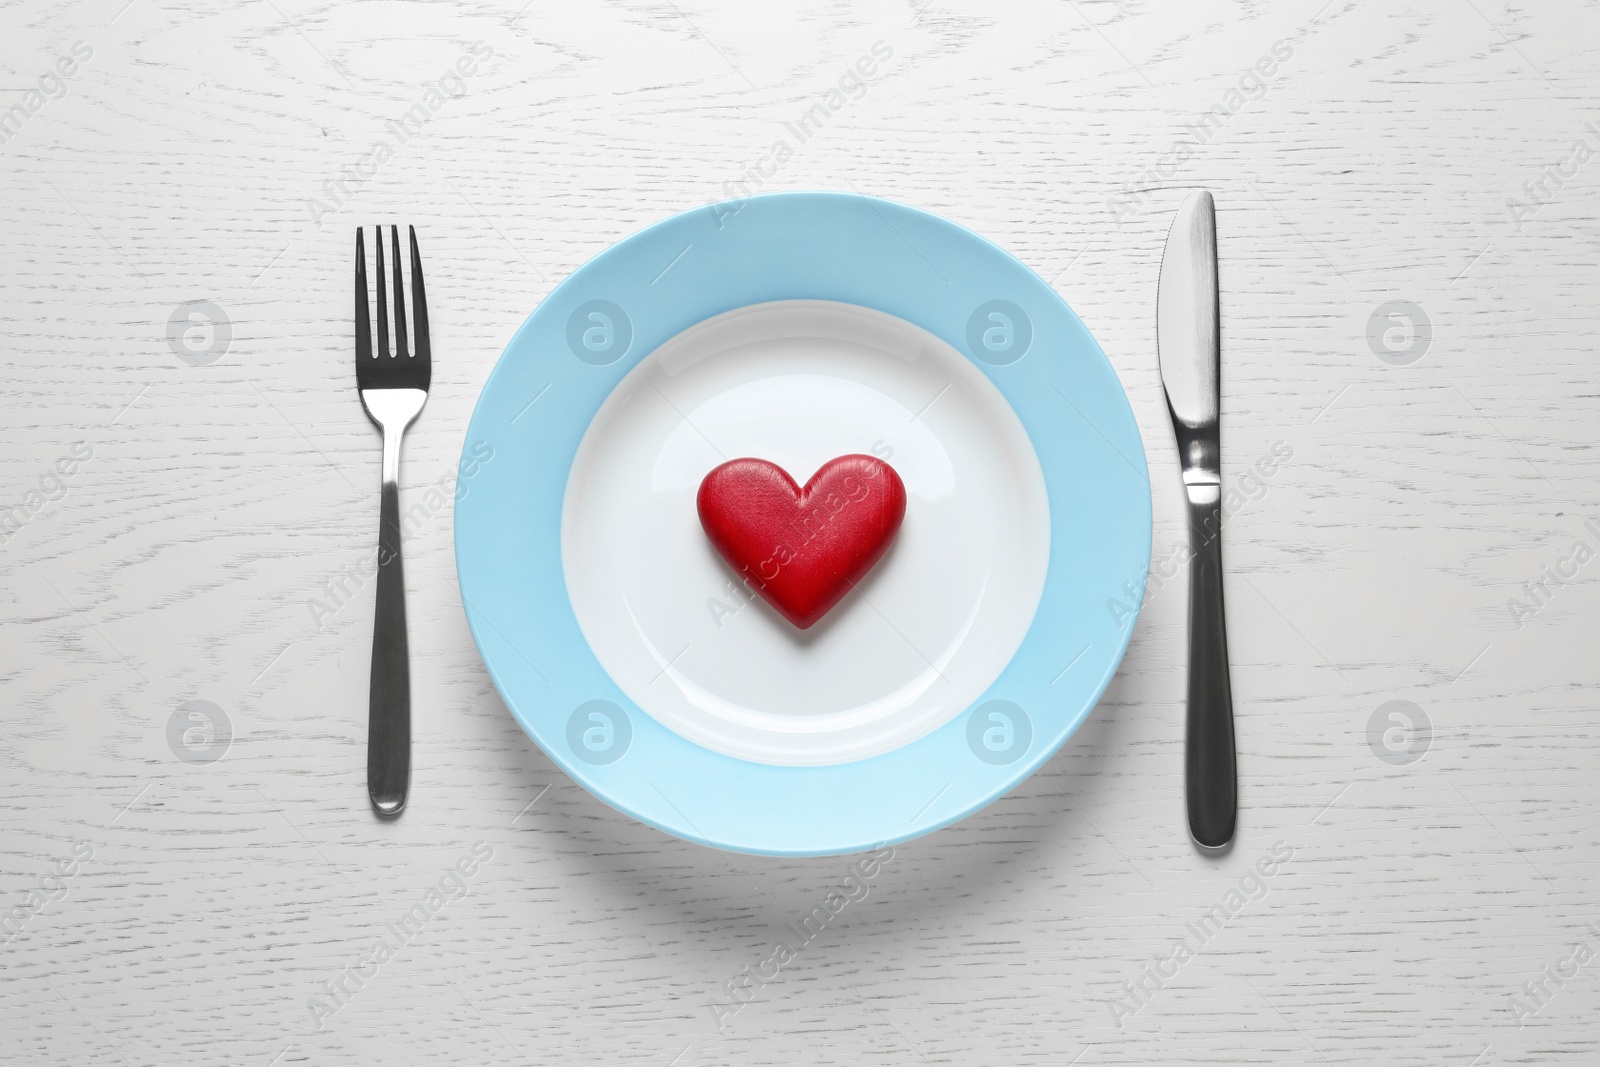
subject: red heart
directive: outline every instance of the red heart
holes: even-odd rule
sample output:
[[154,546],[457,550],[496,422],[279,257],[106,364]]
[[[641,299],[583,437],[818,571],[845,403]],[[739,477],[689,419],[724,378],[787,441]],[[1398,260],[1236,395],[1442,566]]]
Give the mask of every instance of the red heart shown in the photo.
[[881,558],[901,525],[907,501],[902,481],[889,465],[871,456],[850,453],[825,463],[802,489],[780,466],[757,458],[736,458],[715,468],[702,481],[696,502],[702,524],[715,549],[740,575],[742,580],[796,627],[806,630],[828,612]]

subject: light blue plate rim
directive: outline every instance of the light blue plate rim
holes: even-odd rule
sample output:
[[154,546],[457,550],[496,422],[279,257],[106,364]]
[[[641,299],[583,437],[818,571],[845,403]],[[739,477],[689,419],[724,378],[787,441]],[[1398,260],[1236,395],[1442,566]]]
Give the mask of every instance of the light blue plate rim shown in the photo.
[[[515,720],[565,772],[608,804],[670,834],[722,849],[778,856],[841,855],[908,840],[952,823],[998,799],[1047,761],[1086,719],[1114,675],[1133,632],[1150,557],[1151,503],[1143,445],[1127,396],[1099,345],[1055,290],[1010,254],[952,221],[902,204],[848,192],[771,193],[682,212],[617,242],[574,272],[544,299],[511,339],[480,394],[464,441],[455,514],[457,567],[464,610],[485,666]],[[1039,608],[1017,653],[981,699],[951,722],[891,753],[835,766],[783,767],[744,761],[700,747],[665,728],[629,700],[601,666],[582,635],[567,595],[560,551],[561,514],[568,472],[588,424],[617,382],[659,345],[695,323],[745,305],[795,299],[830,300],[872,308],[919,325],[971,357],[1010,403],[1031,438],[1045,477],[1051,524],[1049,566]]]

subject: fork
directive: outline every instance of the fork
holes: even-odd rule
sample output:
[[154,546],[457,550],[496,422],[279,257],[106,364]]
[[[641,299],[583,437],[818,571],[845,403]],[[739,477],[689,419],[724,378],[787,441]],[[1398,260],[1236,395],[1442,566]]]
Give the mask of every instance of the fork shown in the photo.
[[402,436],[424,407],[431,376],[429,332],[422,268],[414,226],[409,228],[415,352],[408,352],[398,227],[391,226],[392,247],[395,351],[390,353],[382,226],[376,227],[377,353],[373,351],[367,289],[366,259],[362,229],[357,231],[355,297],[356,375],[360,398],[369,417],[382,433],[382,480],[373,644],[371,657],[367,783],[372,806],[380,816],[395,817],[405,806],[409,781],[411,741],[409,663],[398,490],[399,465]]

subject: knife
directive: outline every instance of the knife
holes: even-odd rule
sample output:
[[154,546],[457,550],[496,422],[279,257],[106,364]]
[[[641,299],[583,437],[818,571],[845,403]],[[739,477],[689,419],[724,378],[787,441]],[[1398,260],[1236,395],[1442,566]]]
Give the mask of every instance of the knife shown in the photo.
[[1237,792],[1236,756],[1226,636],[1221,545],[1220,406],[1220,338],[1214,200],[1208,191],[1192,193],[1178,211],[1165,246],[1158,285],[1157,334],[1160,370],[1177,441],[1187,499],[1191,547],[1185,773],[1186,799],[1190,833],[1202,849],[1220,850],[1230,845],[1236,826]]

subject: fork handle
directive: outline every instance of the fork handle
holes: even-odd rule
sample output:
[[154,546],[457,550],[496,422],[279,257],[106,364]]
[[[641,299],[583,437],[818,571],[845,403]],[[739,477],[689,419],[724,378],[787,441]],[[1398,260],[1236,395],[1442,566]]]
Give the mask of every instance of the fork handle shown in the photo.
[[409,781],[411,741],[409,663],[398,483],[399,451],[402,431],[386,429],[383,435],[383,462],[374,630],[371,661],[367,782],[372,806],[379,815],[391,817],[399,814],[406,802]]
[[1234,836],[1237,804],[1237,777],[1235,740],[1223,593],[1220,486],[1192,485],[1188,487],[1190,510],[1190,540],[1194,556],[1190,567],[1189,640],[1186,740],[1186,795],[1189,825],[1194,840],[1205,849],[1226,848]]

